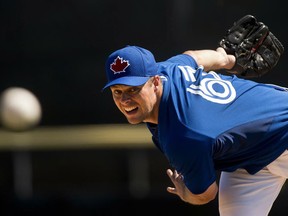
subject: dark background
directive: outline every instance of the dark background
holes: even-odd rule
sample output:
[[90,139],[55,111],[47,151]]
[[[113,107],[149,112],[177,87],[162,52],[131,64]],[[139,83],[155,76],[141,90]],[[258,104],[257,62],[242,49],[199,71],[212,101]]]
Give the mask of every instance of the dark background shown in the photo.
[[[25,87],[33,91],[38,97],[43,107],[42,125],[90,124],[126,122],[113,103],[109,91],[102,93],[101,90],[106,81],[104,69],[105,60],[112,51],[127,45],[137,45],[145,47],[153,52],[157,61],[163,60],[188,49],[197,49],[216,48],[219,41],[234,21],[247,14],[252,14],[259,20],[264,22],[279,39],[286,45],[288,31],[284,23],[288,16],[284,0],[277,0],[272,2],[268,0],[244,0],[240,1],[228,0],[150,0],[140,1],[126,0],[120,1],[110,0],[0,0],[0,24],[1,28],[0,37],[1,69],[0,90],[13,86]],[[287,66],[285,62],[288,54],[285,52],[275,70],[258,81],[271,82],[286,86]]]
[[[0,0],[0,69],[1,73],[0,84],[0,91],[12,86],[20,86],[31,90],[39,99],[43,109],[43,116],[40,126],[54,126],[121,123],[127,122],[116,108],[108,91],[100,92],[106,81],[104,69],[105,60],[112,51],[127,45],[137,45],[145,47],[154,53],[156,60],[160,61],[189,49],[215,49],[219,41],[234,21],[247,14],[252,14],[259,20],[264,22],[286,47],[288,38],[288,31],[285,23],[288,17],[285,0],[175,0],[80,0]],[[148,213],[147,207],[154,207],[153,212],[168,212],[172,209],[193,215],[217,215],[217,201],[203,207],[191,207],[166,193],[165,188],[169,183],[165,173],[167,163],[157,150],[145,150],[150,166],[152,187],[149,194],[141,198],[134,198],[127,188],[127,158],[132,149],[114,150],[103,150],[91,149],[87,151],[32,151],[31,155],[34,169],[35,194],[27,200],[13,195],[12,182],[13,178],[12,163],[14,151],[0,151],[0,162],[2,201],[1,215],[21,215],[25,213],[39,215],[63,213],[73,215],[111,215],[136,214],[137,212]],[[287,55],[285,51],[274,71],[255,81],[272,83],[287,86]],[[287,207],[280,202],[278,210],[277,215],[287,215]],[[104,167],[98,167],[104,154],[111,162]],[[99,173],[116,173],[115,176],[110,176],[99,182]],[[63,170],[71,170],[63,175]],[[287,194],[282,200],[288,198]]]

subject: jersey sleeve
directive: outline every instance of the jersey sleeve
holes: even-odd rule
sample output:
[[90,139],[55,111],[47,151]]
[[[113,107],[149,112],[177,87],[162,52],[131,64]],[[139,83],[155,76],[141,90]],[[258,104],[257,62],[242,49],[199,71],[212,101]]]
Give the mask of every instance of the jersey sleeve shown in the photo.
[[174,150],[172,160],[170,161],[176,170],[184,176],[184,182],[186,186],[192,193],[196,194],[200,194],[206,191],[209,186],[216,180],[216,176],[211,149],[211,145],[208,143],[199,142],[188,139],[189,140],[180,140]]

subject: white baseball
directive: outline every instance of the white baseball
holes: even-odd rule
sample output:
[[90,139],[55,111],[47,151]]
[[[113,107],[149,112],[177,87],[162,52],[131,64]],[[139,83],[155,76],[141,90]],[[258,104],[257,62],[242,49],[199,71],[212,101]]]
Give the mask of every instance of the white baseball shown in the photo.
[[0,118],[2,126],[8,129],[15,131],[22,131],[30,129],[35,126],[39,124],[42,116],[42,112],[41,105],[39,101],[35,95],[30,91],[24,88],[18,87],[10,87],[2,92],[0,99]]

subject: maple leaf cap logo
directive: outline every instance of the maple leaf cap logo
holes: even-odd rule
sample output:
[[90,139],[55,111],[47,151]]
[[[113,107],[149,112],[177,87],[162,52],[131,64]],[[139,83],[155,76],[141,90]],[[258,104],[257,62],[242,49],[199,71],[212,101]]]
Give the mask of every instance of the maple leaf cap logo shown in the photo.
[[115,74],[121,73],[123,72],[127,72],[125,71],[126,69],[130,64],[128,60],[125,60],[119,56],[117,56],[117,57],[114,61],[114,62],[110,64],[110,68],[114,73]]

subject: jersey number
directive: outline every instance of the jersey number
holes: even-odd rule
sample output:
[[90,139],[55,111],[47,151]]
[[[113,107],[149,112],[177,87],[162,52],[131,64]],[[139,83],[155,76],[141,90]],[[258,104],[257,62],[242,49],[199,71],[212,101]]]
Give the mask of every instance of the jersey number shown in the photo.
[[[212,71],[205,75],[212,75],[212,77],[210,76],[204,77],[201,81],[199,85],[192,84],[186,89],[188,92],[202,96],[205,99],[212,102],[222,104],[226,104],[232,102],[236,97],[236,93],[235,89],[231,83],[231,82],[226,80],[222,80],[220,76],[216,73]],[[196,80],[194,74],[196,70],[189,66],[179,66],[179,68],[183,73],[186,80],[190,82],[195,82]]]

